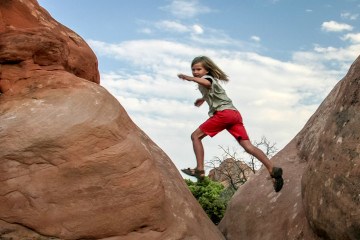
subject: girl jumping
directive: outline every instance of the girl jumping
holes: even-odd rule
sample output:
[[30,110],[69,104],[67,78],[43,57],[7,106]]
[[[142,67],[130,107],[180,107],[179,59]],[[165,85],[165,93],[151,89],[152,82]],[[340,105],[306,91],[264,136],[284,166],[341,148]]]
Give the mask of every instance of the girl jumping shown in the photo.
[[201,125],[192,133],[191,138],[193,143],[193,147],[197,163],[197,167],[193,169],[189,168],[181,170],[186,174],[201,179],[205,177],[204,164],[204,149],[202,143],[202,139],[208,135],[212,137],[218,133],[225,129],[234,136],[240,145],[244,148],[246,152],[252,155],[264,164],[273,180],[274,184],[274,188],[276,192],[280,191],[283,185],[282,168],[274,167],[272,163],[264,153],[258,148],[252,145],[243,124],[242,117],[239,112],[234,106],[231,99],[227,95],[225,91],[219,83],[219,80],[225,82],[229,81],[228,76],[209,58],[205,56],[199,56],[194,59],[191,65],[193,77],[182,74],[179,74],[178,77],[184,80],[191,81],[198,83],[199,89],[202,95],[202,98],[197,99],[194,104],[199,107],[206,101],[209,106],[209,113],[210,118]]

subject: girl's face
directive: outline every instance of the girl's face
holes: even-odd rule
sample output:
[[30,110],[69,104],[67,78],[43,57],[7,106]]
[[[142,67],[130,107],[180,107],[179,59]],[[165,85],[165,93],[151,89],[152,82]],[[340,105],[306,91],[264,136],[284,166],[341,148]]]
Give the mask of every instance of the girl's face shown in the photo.
[[208,74],[208,71],[204,68],[202,63],[201,62],[194,64],[192,67],[192,73],[194,77],[199,77],[199,78],[203,77],[203,76]]

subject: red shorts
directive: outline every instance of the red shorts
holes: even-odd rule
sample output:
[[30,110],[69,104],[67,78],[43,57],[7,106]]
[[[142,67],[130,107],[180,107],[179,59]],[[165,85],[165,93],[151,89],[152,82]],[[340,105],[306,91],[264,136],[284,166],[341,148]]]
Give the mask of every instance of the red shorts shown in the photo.
[[240,113],[238,112],[240,111],[230,110],[222,110],[224,111],[219,111],[215,113],[213,117],[210,118],[199,127],[204,133],[212,137],[216,135],[218,133],[225,129],[237,139],[238,141],[242,139],[243,140],[249,140],[247,133],[243,124],[242,118]]

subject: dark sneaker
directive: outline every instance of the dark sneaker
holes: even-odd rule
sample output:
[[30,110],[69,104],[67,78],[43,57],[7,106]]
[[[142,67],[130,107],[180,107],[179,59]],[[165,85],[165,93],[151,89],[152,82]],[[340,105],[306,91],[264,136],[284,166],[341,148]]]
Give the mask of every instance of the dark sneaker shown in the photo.
[[278,192],[282,189],[284,181],[283,180],[282,175],[283,173],[282,168],[274,167],[273,167],[271,175],[271,177],[275,179],[274,184],[273,182],[274,189],[277,193]]

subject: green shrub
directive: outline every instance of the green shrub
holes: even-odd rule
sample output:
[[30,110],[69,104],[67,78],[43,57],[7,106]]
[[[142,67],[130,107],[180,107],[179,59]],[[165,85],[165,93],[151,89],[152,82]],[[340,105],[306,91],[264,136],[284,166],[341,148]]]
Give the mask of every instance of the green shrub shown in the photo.
[[220,183],[212,181],[206,176],[203,180],[199,180],[195,183],[190,180],[185,179],[186,183],[189,187],[190,190],[214,224],[218,224],[221,220],[224,215],[226,208],[227,202],[224,202],[220,197],[221,193],[225,190],[225,187]]

